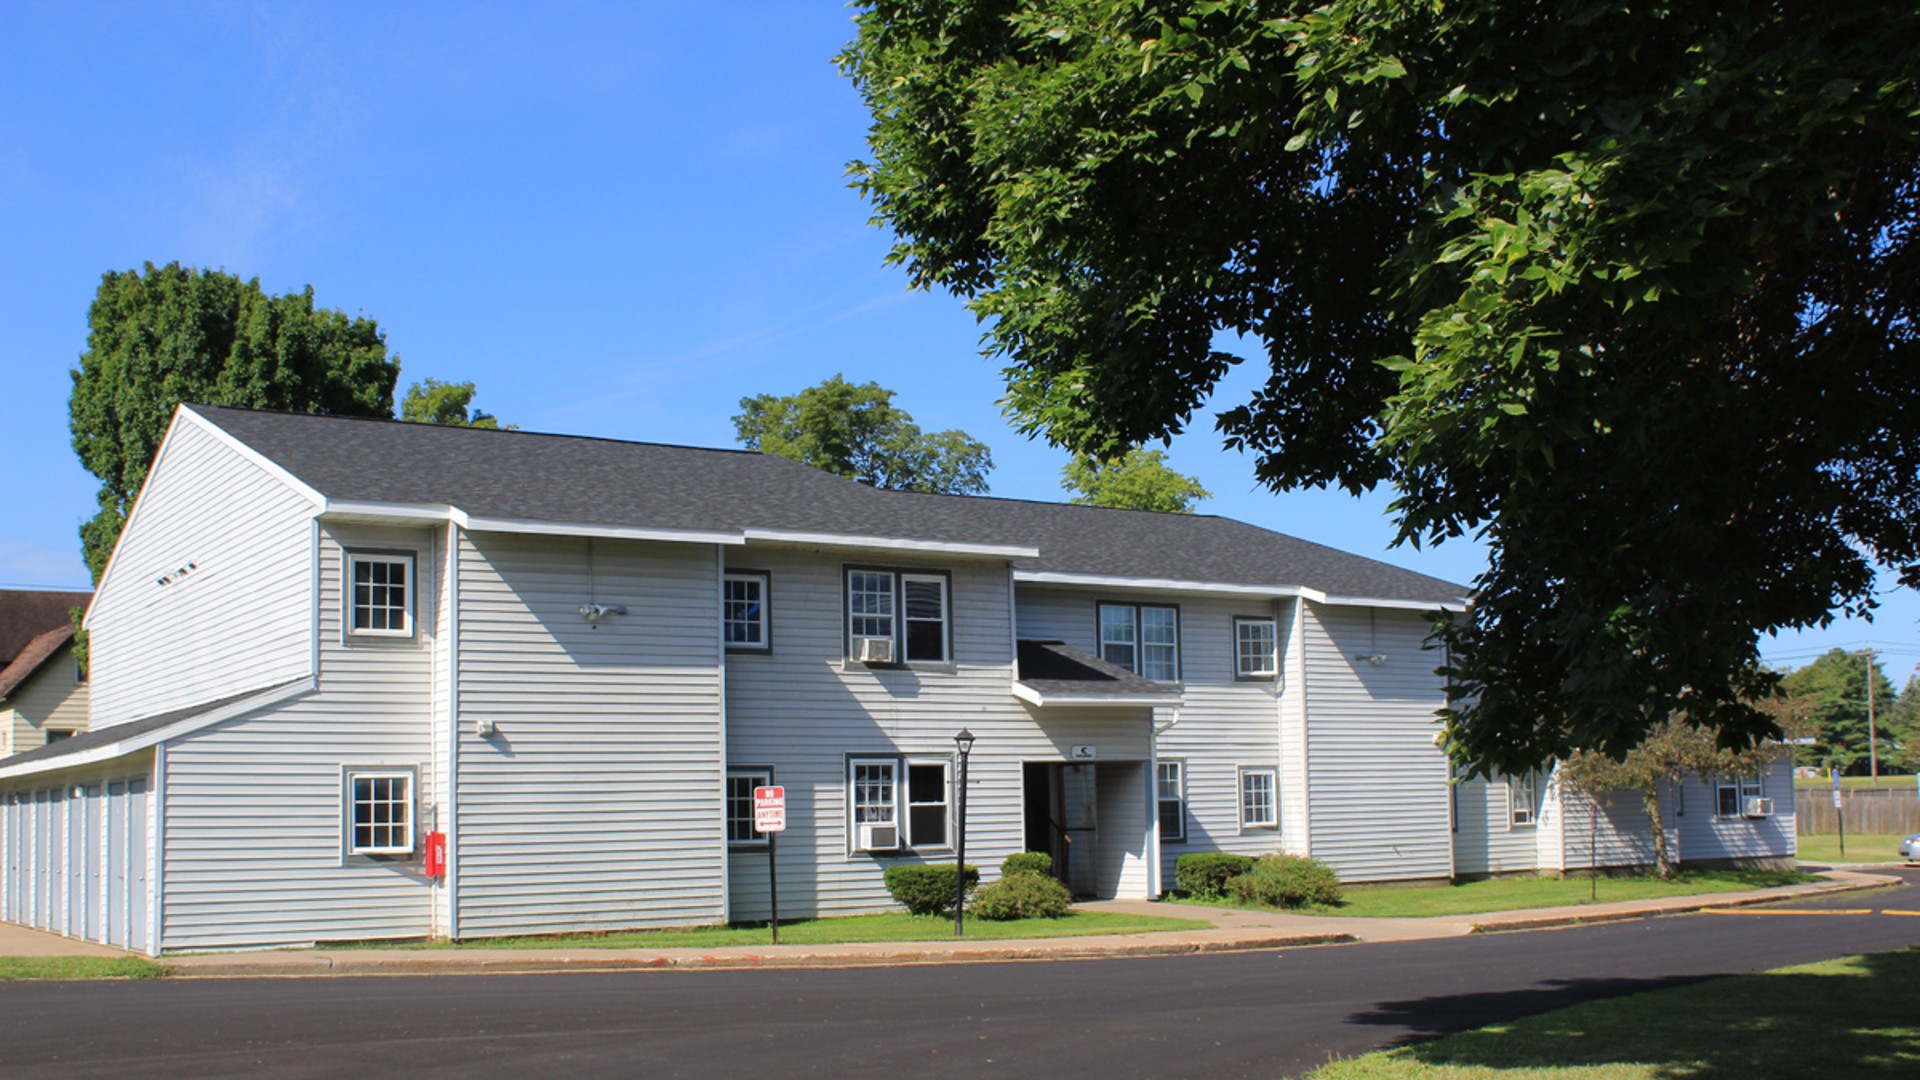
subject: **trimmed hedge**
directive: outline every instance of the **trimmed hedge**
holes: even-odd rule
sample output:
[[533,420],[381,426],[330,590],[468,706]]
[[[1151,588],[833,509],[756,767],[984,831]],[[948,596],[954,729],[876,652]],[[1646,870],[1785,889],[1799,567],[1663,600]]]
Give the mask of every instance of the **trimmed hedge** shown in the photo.
[[1068,913],[1072,903],[1072,896],[1065,886],[1049,875],[1026,870],[1004,875],[1000,880],[979,890],[967,907],[976,918],[993,921],[1035,918],[1058,918]]
[[1178,890],[1192,897],[1215,900],[1226,895],[1226,886],[1229,879],[1245,873],[1254,866],[1254,857],[1222,852],[1198,852],[1180,855],[1176,861],[1175,883]]
[[[884,877],[886,887],[891,896],[909,912],[916,915],[952,914],[955,897],[955,873],[952,864],[940,865],[898,865],[887,868]],[[979,870],[970,865],[964,868],[966,888],[970,894],[979,883]]]
[[1298,907],[1306,905],[1332,905],[1340,902],[1341,890],[1335,871],[1323,863],[1309,858],[1280,854],[1261,857],[1245,872],[1226,880],[1225,887],[1226,895],[1237,902],[1270,907]]
[[1003,878],[1019,874],[1038,874],[1044,876],[1051,876],[1053,872],[1053,861],[1049,853],[1028,851],[1011,854],[1002,862],[1001,873]]

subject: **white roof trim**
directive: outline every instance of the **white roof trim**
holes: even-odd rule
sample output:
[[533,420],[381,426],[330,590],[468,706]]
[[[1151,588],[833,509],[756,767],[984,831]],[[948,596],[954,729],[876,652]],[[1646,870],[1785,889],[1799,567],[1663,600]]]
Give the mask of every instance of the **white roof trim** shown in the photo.
[[948,554],[975,555],[1005,558],[1037,558],[1040,550],[1031,546],[990,544],[876,537],[853,534],[823,533],[780,529],[748,528],[742,531],[746,541],[780,542],[822,546],[892,550]]
[[[0,765],[0,780],[65,770],[111,760],[129,755],[177,737],[308,693],[315,689],[316,681],[309,676],[301,679],[264,690],[223,707],[182,719],[176,723],[150,730],[76,754],[59,756],[12,766]],[[112,728],[97,729],[108,732]]]
[[321,493],[284,468],[205,417],[199,415],[183,404],[179,409],[178,415],[191,421],[236,453],[283,483],[316,506],[323,506],[327,500]]
[[728,545],[742,545],[745,541],[738,531],[704,530],[625,526],[591,523],[555,522],[519,519],[473,517],[455,507],[451,515],[453,521],[468,531],[572,536]]
[[441,523],[450,520],[455,512],[453,507],[443,504],[408,504],[328,499],[316,515],[323,518],[374,519],[386,521]]
[[1331,596],[1318,590],[1296,585],[1270,585],[1200,581],[1016,569],[1013,576],[1016,582],[1108,588],[1250,595],[1273,597],[1301,597],[1317,603],[1341,606],[1358,606],[1425,611],[1440,610],[1464,611],[1467,604],[1459,601],[1424,601],[1353,596]]
[[1086,707],[1128,705],[1160,706],[1182,704],[1184,699],[1182,694],[1124,694],[1059,696],[1049,697],[1040,690],[1016,680],[1011,686],[1014,696],[1037,707]]

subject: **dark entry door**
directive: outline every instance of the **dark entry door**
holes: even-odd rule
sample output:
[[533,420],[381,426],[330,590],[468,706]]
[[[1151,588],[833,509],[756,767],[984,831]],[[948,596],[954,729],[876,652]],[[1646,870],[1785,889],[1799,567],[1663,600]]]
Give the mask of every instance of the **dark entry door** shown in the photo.
[[1023,764],[1023,789],[1026,850],[1048,853],[1052,859],[1054,875],[1066,884],[1070,855],[1069,835],[1065,829],[1060,779],[1060,765],[1045,762]]

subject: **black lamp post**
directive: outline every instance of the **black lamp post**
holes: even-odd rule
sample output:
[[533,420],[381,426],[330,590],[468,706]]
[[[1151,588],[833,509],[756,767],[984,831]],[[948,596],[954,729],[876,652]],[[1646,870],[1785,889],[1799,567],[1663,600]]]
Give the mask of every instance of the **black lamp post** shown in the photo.
[[965,862],[966,808],[968,757],[976,737],[964,728],[953,737],[958,755],[957,796],[956,871],[955,933],[957,938],[964,935]]

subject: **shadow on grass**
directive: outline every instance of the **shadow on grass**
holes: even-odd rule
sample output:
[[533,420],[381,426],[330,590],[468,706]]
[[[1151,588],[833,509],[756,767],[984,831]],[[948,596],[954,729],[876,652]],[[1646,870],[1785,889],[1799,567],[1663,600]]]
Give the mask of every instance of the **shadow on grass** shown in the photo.
[[[1910,1077],[1920,1075],[1920,950],[1848,958],[1751,977],[1571,981],[1536,991],[1434,998],[1392,1003],[1353,1017],[1353,1022],[1412,1027],[1395,1057],[1404,1062],[1441,1067],[1516,1068],[1638,1066],[1640,1075],[1698,1080],[1787,1076]],[[1436,1042],[1406,1045],[1451,1031],[1460,1031]]]

